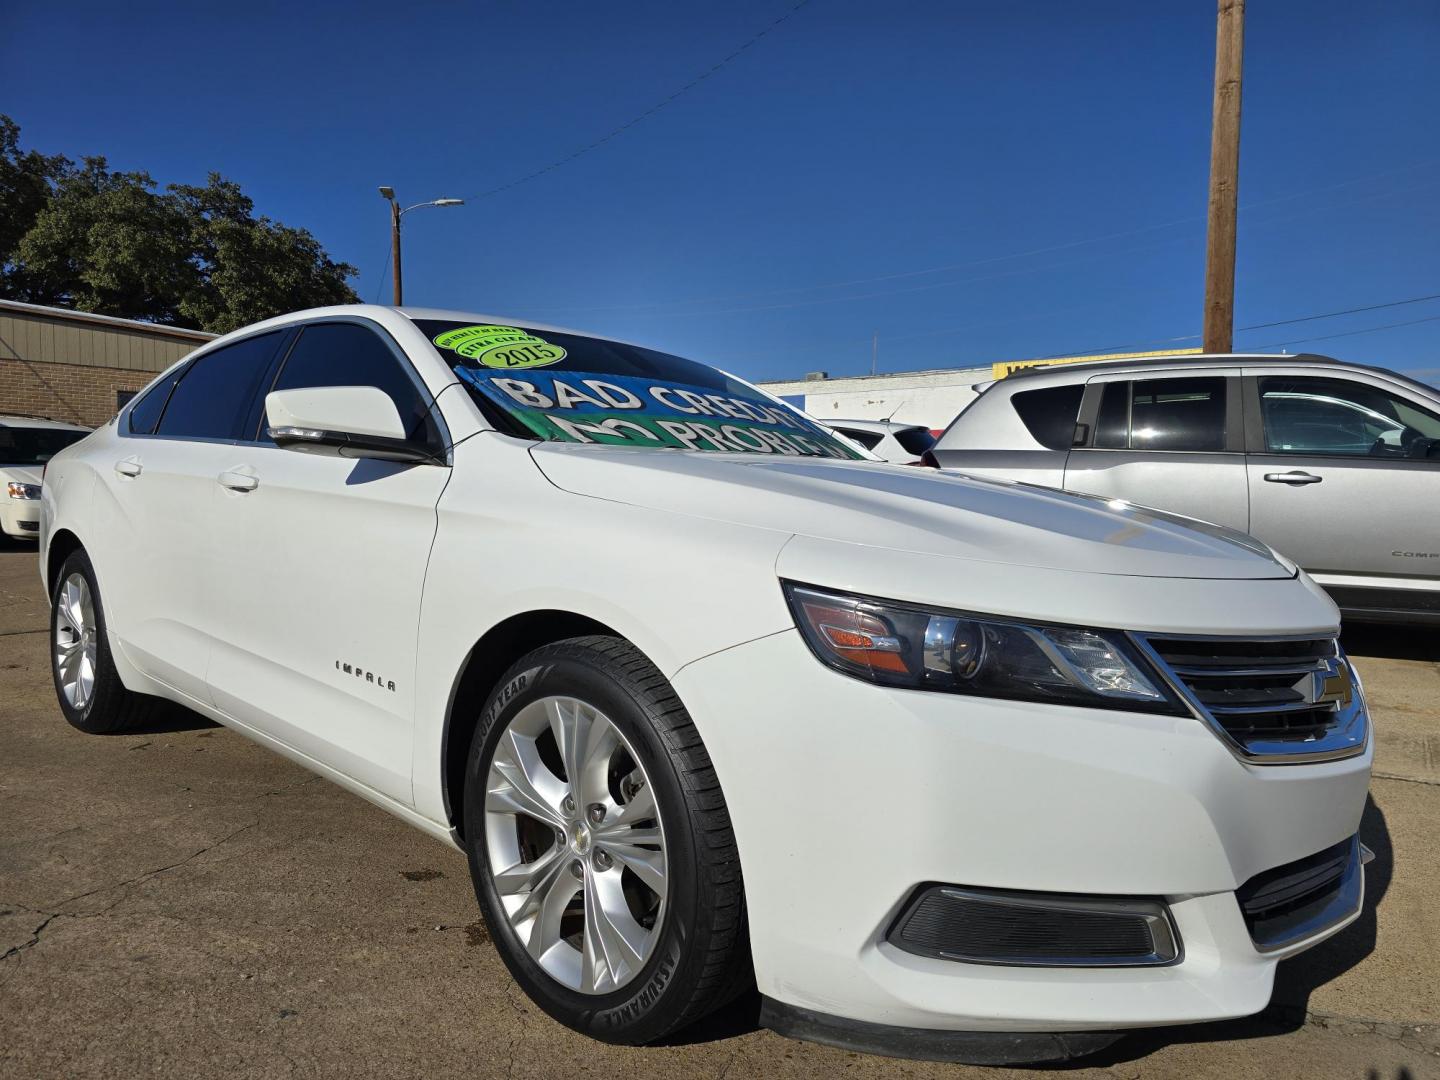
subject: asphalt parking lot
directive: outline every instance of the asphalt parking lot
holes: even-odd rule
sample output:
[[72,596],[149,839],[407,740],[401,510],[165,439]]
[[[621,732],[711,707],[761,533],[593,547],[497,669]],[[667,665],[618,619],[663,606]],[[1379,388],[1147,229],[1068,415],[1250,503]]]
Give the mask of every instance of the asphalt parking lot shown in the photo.
[[[927,1077],[1020,1073],[883,1059],[790,1041],[754,1027],[755,1002],[746,1000],[664,1048],[624,1049],[593,1043],[559,1026],[532,1006],[509,978],[479,921],[464,859],[370,805],[229,731],[177,710],[144,734],[87,737],[67,727],[54,702],[46,651],[47,610],[30,548],[0,550],[0,1077],[334,1076]],[[1438,634],[1370,630],[1346,636],[1370,695],[1376,726],[1376,777],[1361,837],[1378,853],[1368,872],[1366,915],[1340,936],[1281,967],[1274,1005],[1257,1019],[1139,1033],[1072,1073],[1086,1077],[1419,1077],[1440,1075],[1440,639]]]

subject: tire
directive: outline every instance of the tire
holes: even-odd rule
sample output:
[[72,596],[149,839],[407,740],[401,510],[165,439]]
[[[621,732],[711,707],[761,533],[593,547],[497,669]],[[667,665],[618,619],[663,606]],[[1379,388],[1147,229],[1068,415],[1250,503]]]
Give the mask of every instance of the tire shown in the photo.
[[[753,984],[740,865],[726,804],[708,754],[683,706],[662,674],[632,644],[610,636],[587,636],[544,646],[515,663],[492,691],[475,732],[465,772],[464,826],[473,883],[493,941],[514,979],[546,1013],[575,1030],[609,1043],[652,1043],[710,1013]],[[564,750],[565,732],[578,732],[573,759]],[[582,798],[567,805],[562,795],[579,791]]]
[[[111,655],[103,607],[93,567],[84,550],[77,550],[68,557],[59,572],[51,598],[50,647],[52,675],[59,705],[68,723],[88,734],[109,734],[127,731],[149,718],[153,699],[125,689]],[[67,643],[71,646],[66,655],[74,656],[82,676],[88,673],[88,687],[82,677],[77,684],[73,667],[62,671],[62,651]]]

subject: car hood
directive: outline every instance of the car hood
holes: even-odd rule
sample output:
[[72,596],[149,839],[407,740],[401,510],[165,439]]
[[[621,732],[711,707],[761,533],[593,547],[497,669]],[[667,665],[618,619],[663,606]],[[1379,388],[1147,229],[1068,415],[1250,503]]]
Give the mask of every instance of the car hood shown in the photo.
[[18,465],[7,465],[0,462],[0,481],[40,485],[42,481],[43,470],[40,466]]
[[887,550],[1010,565],[1087,573],[1174,578],[1257,579],[1293,577],[1296,571],[1260,542],[1233,530],[1124,503],[1009,482],[978,479],[926,469],[878,463],[540,443],[531,454],[545,476],[559,488],[582,496],[876,548],[878,558]]

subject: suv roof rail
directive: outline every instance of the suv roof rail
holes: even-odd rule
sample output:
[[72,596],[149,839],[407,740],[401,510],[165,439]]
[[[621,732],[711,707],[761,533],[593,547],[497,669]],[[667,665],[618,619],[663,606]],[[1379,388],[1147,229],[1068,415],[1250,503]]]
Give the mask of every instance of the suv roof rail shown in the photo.
[[1119,360],[1115,359],[1088,361],[1070,364],[1064,363],[1063,358],[1057,358],[1052,362],[1016,370],[1005,377],[1006,381],[1034,377],[1061,369],[1092,371],[1099,369],[1123,370],[1156,362],[1168,367],[1212,366],[1218,361],[1242,361],[1246,363],[1300,363],[1343,364],[1348,362],[1321,354],[1305,353],[1284,355],[1235,353],[1231,354],[1192,354],[1181,356],[1158,355],[1150,358],[1140,356]]

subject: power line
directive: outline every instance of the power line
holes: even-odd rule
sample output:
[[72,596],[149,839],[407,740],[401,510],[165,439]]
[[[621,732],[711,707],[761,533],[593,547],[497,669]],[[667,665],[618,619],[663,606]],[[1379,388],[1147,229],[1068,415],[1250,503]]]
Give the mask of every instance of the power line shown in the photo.
[[487,198],[505,191],[557,169],[603,145],[656,113],[709,78],[796,14],[810,0],[798,0],[791,8],[710,68],[651,107],[603,136],[569,154],[517,179],[466,198],[471,201]]
[[[826,283],[641,304],[570,307],[562,309],[568,312],[614,311],[647,311],[662,308],[741,300],[847,287],[944,273],[1035,256],[1181,226],[1203,223],[1206,217],[1198,215],[1012,253],[928,268]],[[1395,169],[1365,175],[1341,182],[1290,192],[1283,195],[1244,204],[1239,208],[1243,212],[1328,192],[1395,175],[1433,164],[1429,159]],[[803,306],[830,301],[820,300],[780,306]],[[687,312],[683,315],[711,314],[712,312]],[[735,311],[762,310],[766,308],[740,308]],[[1418,187],[1430,187],[1431,181],[1427,181]],[[890,294],[874,293],[859,298]]]
[[[1424,296],[1275,321],[1236,328],[1236,333],[1288,325],[1401,306],[1440,299],[1440,294],[1431,294]],[[1059,359],[1072,356],[1137,349],[1155,345],[1172,344],[1199,339],[1200,335],[1192,334],[1160,339],[1152,339],[1142,342],[1052,354],[1040,359]],[[1272,345],[1250,346],[1250,348],[1265,348],[1350,335],[1346,333],[1286,342],[1277,342]],[[1385,325],[1374,329],[1385,329],[1395,326],[1414,325],[1408,322]],[[1426,322],[1432,320],[1425,318],[1413,322]],[[1352,333],[1364,333],[1372,331],[1355,331]]]
[[1276,342],[1250,348],[1273,348],[1291,345],[1361,335],[1391,329],[1436,321],[1440,321],[1440,315],[1393,323],[1357,330],[1302,339],[1296,339],[1280,342]]

